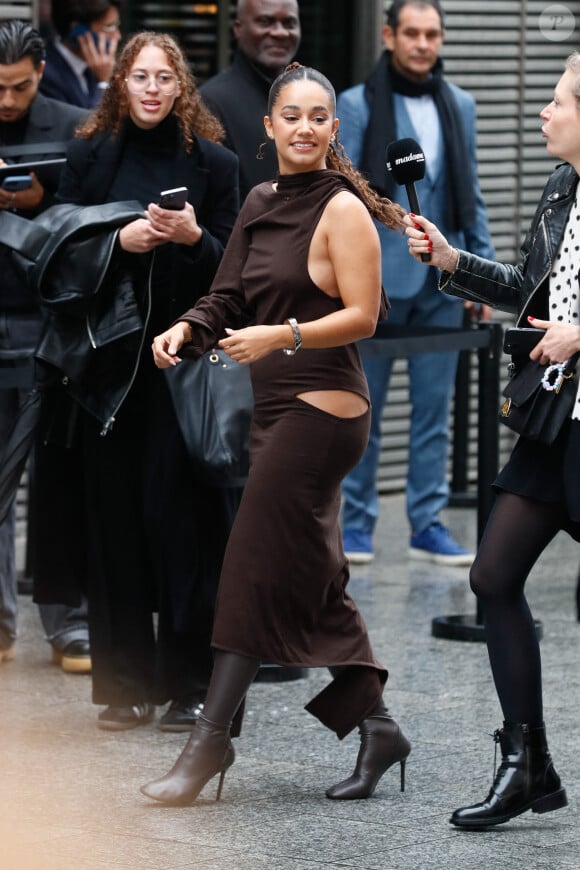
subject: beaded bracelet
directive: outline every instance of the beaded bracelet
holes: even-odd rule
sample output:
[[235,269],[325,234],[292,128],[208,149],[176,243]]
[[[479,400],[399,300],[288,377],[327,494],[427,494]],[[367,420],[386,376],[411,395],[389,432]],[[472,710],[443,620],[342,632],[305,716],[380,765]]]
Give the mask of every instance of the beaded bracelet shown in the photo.
[[574,373],[565,374],[565,370],[569,360],[565,360],[563,363],[549,364],[545,370],[541,381],[541,385],[543,389],[550,392],[553,391],[557,393],[559,392],[565,379],[569,379]]

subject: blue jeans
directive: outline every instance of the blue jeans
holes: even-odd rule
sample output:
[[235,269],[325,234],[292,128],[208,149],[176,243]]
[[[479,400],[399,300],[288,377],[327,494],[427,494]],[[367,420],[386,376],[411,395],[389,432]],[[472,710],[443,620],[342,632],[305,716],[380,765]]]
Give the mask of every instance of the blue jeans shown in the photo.
[[[8,516],[0,526],[0,649],[6,649],[14,643],[17,635],[17,580],[15,560],[15,509],[14,504]],[[76,639],[88,640],[88,617],[86,598],[77,609],[59,604],[39,604],[39,611],[47,639],[55,649],[62,651],[67,644]],[[32,354],[40,323],[39,319],[27,314],[21,317],[17,313],[8,311],[0,317],[0,351],[21,351],[23,359]],[[0,457],[5,447],[8,437],[24,396],[24,391],[14,388],[3,389],[0,384]]]
[[[437,519],[440,511],[448,502],[449,488],[446,476],[449,442],[449,411],[454,389],[458,352],[413,354],[407,360],[410,387],[411,419],[409,446],[409,464],[406,491],[407,516],[413,533],[420,532]],[[379,501],[376,480],[381,444],[380,426],[394,359],[385,357],[363,357],[363,364],[368,382],[372,406],[371,427],[368,446],[360,462],[343,481],[343,528],[372,534],[378,517]],[[420,292],[411,299],[392,299],[388,322],[397,325],[460,327],[463,320],[463,304],[443,295],[437,288],[435,269],[429,269],[428,277]]]

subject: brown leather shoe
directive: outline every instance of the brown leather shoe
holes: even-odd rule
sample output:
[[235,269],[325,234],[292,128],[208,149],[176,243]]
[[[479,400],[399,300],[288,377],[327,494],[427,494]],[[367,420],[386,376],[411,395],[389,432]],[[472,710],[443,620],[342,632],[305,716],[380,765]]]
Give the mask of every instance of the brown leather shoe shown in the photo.
[[89,641],[84,639],[76,639],[67,644],[62,651],[52,648],[52,662],[62,668],[62,670],[68,673],[91,674],[92,666]]

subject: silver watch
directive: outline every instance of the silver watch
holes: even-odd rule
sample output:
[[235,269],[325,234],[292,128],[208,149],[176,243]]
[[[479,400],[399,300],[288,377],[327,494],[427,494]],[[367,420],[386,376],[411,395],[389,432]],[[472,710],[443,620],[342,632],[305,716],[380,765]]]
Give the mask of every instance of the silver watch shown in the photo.
[[294,317],[289,317],[284,322],[289,324],[292,330],[294,339],[294,348],[283,348],[283,352],[285,355],[292,356],[299,350],[302,344],[302,338],[297,321]]

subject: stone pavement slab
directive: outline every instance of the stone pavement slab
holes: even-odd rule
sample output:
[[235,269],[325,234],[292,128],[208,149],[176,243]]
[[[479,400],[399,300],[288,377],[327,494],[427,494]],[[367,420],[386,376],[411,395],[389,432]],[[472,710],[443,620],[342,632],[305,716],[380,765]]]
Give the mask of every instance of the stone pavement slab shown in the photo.
[[[185,735],[160,733],[153,724],[117,734],[97,730],[88,677],[66,674],[52,664],[35,606],[28,597],[20,597],[20,634],[15,661],[0,666],[0,870],[181,870],[321,870],[325,868],[356,868],[360,870],[450,870],[580,868],[580,727],[579,626],[574,601],[580,549],[563,534],[554,541],[530,577],[528,596],[536,618],[544,621],[542,648],[548,735],[552,753],[568,794],[570,807],[544,816],[529,814],[488,832],[457,831],[447,823],[454,807],[484,798],[492,779],[494,745],[489,735],[502,723],[483,644],[436,639],[430,634],[433,616],[476,612],[465,569],[436,567],[407,561],[408,536],[402,496],[383,497],[374,564],[353,570],[350,589],[365,616],[377,655],[390,670],[386,702],[414,746],[407,765],[406,791],[399,791],[399,767],[388,770],[370,801],[332,802],[324,797],[325,788],[352,770],[359,738],[353,733],[340,743],[301,708],[328,681],[324,671],[311,671],[304,680],[252,686],[235,765],[226,776],[222,802],[214,803],[216,782],[209,783],[198,802],[190,808],[166,808],[145,800],[138,786],[168,769],[185,742]],[[449,509],[445,518],[461,541],[474,547],[476,522],[474,509]]]

